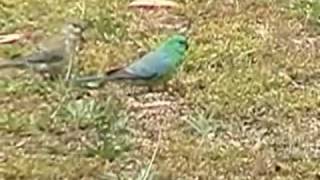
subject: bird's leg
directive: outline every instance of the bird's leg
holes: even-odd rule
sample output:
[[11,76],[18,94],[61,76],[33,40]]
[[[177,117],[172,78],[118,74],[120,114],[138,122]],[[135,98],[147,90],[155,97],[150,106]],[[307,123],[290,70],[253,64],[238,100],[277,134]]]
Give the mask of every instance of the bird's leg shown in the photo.
[[47,72],[42,72],[41,75],[42,76],[44,80],[53,81],[59,79],[59,75],[57,73],[49,72],[51,71]]
[[125,94],[128,96],[135,96],[136,92],[135,94],[134,90],[130,89],[132,90],[130,90]]
[[169,83],[165,83],[164,85],[163,83],[163,90],[169,92],[170,92],[170,84]]
[[147,86],[147,92],[150,93],[154,92],[154,90],[152,86]]
[[129,88],[128,89],[128,90],[126,94],[129,96],[130,96],[134,97],[138,95],[143,94],[143,92],[138,92],[136,89],[136,87],[131,87]]
[[51,79],[51,75],[50,77],[49,74],[45,72],[39,72],[40,77],[43,81],[47,81]]

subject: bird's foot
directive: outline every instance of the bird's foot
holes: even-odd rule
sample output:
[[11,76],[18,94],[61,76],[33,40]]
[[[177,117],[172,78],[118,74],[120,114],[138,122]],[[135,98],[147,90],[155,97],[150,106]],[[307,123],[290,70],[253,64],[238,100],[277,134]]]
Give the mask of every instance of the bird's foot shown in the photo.
[[40,76],[43,81],[52,81],[59,80],[60,76],[58,74],[47,72],[39,72]]

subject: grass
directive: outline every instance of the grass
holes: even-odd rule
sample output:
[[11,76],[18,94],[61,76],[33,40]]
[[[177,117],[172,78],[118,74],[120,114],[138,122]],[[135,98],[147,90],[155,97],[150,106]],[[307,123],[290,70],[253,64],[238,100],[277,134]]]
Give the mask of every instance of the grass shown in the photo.
[[[320,62],[319,25],[320,5],[317,1],[307,0],[285,1],[264,0],[222,1],[184,1],[180,10],[171,12],[161,19],[159,14],[143,13],[129,9],[127,0],[62,1],[15,0],[13,1],[0,3],[0,20],[1,32],[41,31],[42,35],[55,33],[66,18],[77,17],[90,21],[94,27],[86,32],[87,41],[78,58],[77,74],[85,74],[98,72],[128,63],[154,47],[171,34],[181,28],[162,28],[158,26],[161,22],[178,26],[188,20],[193,22],[187,32],[190,39],[190,48],[182,70],[173,81],[178,81],[183,85],[172,89],[178,91],[170,94],[165,92],[144,94],[134,98],[127,95],[128,91],[137,90],[129,86],[120,84],[108,84],[103,90],[86,90],[70,87],[61,82],[44,82],[31,72],[13,71],[2,71],[0,77],[0,179],[257,179],[310,179],[319,179],[320,174],[319,147],[319,76]],[[32,42],[0,46],[0,57],[13,57],[28,51],[34,46]]]

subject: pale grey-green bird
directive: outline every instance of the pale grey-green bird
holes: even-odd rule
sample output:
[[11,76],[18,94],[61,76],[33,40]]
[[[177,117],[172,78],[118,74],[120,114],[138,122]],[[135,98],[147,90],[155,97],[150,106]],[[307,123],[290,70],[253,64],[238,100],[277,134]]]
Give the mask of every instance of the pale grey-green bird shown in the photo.
[[173,75],[177,72],[179,66],[181,65],[185,58],[184,57],[188,47],[187,37],[180,35],[174,35],[169,38],[156,49],[153,51],[148,53],[144,56],[128,66],[116,69],[106,72],[104,76],[91,76],[79,78],[74,80],[75,83],[81,85],[84,83],[93,82],[97,81],[99,84],[96,86],[100,86],[104,84],[104,82],[121,80],[122,81],[129,81],[137,85],[145,85],[151,87],[152,85],[162,83],[171,79]]
[[87,26],[86,22],[76,20],[66,22],[59,33],[39,43],[31,53],[27,55],[19,57],[9,60],[0,61],[0,69],[11,68],[30,69],[43,75],[46,77],[54,78],[66,72],[70,58],[74,58],[73,57],[83,39],[83,33]]

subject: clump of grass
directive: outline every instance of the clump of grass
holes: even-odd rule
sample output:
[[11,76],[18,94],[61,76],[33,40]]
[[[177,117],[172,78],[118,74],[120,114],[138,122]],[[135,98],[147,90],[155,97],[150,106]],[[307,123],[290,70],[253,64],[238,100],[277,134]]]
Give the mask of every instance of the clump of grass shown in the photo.
[[57,118],[63,121],[68,122],[73,122],[77,124],[79,128],[93,128],[96,133],[97,140],[87,144],[87,149],[86,154],[89,156],[98,156],[112,160],[116,158],[122,153],[128,151],[130,147],[130,143],[129,132],[126,126],[127,118],[122,114],[121,110],[121,106],[111,97],[107,97],[102,101],[98,101],[94,99],[82,99],[69,101],[62,107],[60,111],[57,115]]
[[302,14],[306,19],[311,21],[312,22],[317,24],[318,26],[320,23],[320,1],[316,0],[297,0],[299,1],[294,1],[294,2],[289,5],[291,5],[290,8]]
[[123,5],[127,4],[124,0],[121,4],[115,1],[100,1],[96,3],[98,3],[100,7],[105,7],[103,8],[96,9],[95,15],[90,17],[89,20],[93,25],[95,27],[96,35],[97,33],[99,39],[107,43],[119,43],[125,39],[128,35],[128,23],[125,23],[131,20],[130,19],[130,13],[123,11],[115,11],[115,9],[119,9],[119,8],[123,9],[127,7]]
[[1,114],[0,117],[0,131],[4,131],[10,133],[18,133],[24,131],[29,125],[29,119],[28,121],[25,117],[19,118],[18,115],[14,114]]

